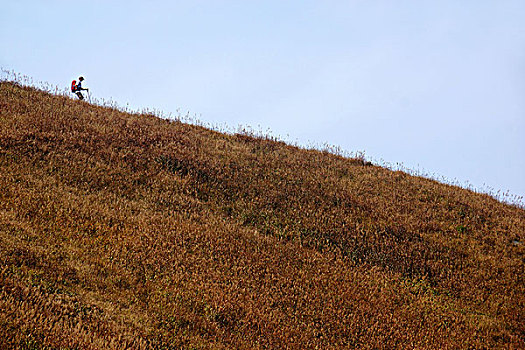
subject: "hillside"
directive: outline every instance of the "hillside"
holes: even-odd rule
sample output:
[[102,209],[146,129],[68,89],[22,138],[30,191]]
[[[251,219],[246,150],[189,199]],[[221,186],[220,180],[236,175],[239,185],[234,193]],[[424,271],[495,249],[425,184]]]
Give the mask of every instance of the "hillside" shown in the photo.
[[471,191],[375,166],[360,160],[289,146],[284,143],[245,135],[228,135],[196,126],[145,115],[129,114],[2,81],[0,91],[0,348],[59,349],[263,349],[410,348],[433,349],[483,348],[525,348],[525,293],[524,272],[525,211]]

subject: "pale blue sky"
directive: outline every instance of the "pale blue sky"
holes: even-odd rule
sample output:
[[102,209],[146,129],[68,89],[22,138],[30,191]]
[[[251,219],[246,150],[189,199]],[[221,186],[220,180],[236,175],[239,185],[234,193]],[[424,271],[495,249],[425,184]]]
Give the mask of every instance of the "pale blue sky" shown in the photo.
[[72,79],[83,76],[94,97],[116,100],[121,105],[128,103],[133,108],[155,108],[176,114],[177,109],[197,114],[202,121],[235,127],[240,124],[262,129],[303,145],[329,143],[350,151],[365,151],[369,158],[397,163],[472,184],[478,188],[490,187],[524,196],[525,187],[525,0],[471,1],[467,0],[413,1],[271,1],[10,1],[0,0],[0,66],[66,88]]

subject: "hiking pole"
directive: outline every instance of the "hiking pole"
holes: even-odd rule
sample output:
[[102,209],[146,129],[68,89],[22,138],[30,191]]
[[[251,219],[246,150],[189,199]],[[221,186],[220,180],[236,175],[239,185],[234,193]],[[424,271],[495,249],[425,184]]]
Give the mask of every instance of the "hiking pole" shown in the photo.
[[91,103],[89,89],[87,89],[88,99],[89,103]]

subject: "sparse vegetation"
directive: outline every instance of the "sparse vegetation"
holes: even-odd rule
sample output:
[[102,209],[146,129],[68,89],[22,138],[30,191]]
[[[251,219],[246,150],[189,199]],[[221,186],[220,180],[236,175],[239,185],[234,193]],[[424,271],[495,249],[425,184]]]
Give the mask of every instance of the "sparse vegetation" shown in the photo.
[[327,152],[303,149],[247,133],[225,134],[199,126],[81,102],[4,80],[0,87],[0,347],[27,349],[262,349],[401,348],[447,349],[468,348],[525,348],[525,312],[524,255],[525,211],[486,195],[370,164],[362,157],[350,158]]

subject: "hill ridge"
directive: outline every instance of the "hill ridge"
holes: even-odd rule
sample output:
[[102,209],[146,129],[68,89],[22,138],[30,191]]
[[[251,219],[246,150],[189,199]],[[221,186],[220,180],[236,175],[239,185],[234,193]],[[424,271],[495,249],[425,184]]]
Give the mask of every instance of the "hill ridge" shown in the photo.
[[[87,104],[3,81],[0,86],[0,184],[5,190],[0,196],[1,301],[0,323],[5,331],[0,343],[9,346],[34,342],[41,346],[95,348],[137,347],[234,348],[387,348],[413,346],[423,348],[492,347],[523,347],[524,254],[525,211],[473,192],[325,152],[305,150],[276,141],[239,134],[228,135],[199,126]],[[30,321],[35,314],[40,321],[35,324]]]

